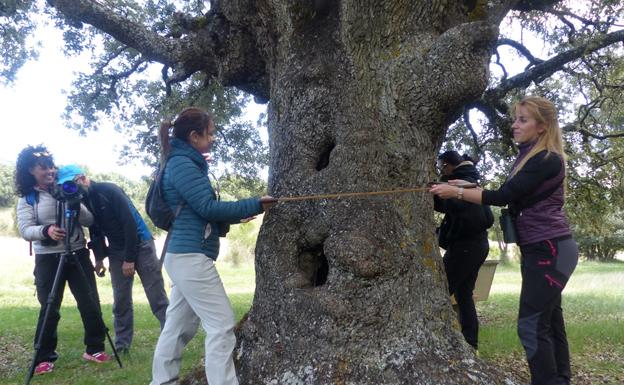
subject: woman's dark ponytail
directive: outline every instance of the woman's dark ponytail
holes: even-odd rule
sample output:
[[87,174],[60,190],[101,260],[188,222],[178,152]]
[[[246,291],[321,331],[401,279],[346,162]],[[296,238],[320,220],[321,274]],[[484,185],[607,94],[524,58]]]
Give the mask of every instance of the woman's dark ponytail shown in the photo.
[[166,159],[170,150],[169,135],[170,137],[170,130],[173,126],[172,136],[183,141],[188,143],[191,132],[195,131],[201,134],[207,129],[212,121],[212,116],[204,110],[196,107],[188,107],[181,111],[175,120],[166,120],[161,123],[159,131],[159,139],[161,147],[161,165]]

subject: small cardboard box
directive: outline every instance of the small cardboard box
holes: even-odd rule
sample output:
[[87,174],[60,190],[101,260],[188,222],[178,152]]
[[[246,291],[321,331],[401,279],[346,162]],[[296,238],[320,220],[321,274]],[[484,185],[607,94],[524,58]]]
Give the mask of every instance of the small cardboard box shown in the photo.
[[[479,270],[477,279],[475,284],[475,288],[473,292],[473,297],[474,301],[484,301],[488,299],[495,271],[497,266],[499,262],[498,260],[486,260],[483,264]],[[455,299],[453,295],[451,295],[451,302],[454,306],[456,303]]]

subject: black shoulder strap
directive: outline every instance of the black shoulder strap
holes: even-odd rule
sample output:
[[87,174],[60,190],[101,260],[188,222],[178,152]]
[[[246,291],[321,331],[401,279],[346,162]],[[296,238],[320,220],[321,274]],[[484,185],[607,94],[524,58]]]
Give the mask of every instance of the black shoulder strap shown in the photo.
[[[171,229],[167,231],[167,235],[161,251],[160,262],[161,267],[164,262],[166,252],[171,235],[172,232]],[[162,167],[160,169],[155,182],[159,184],[159,189],[162,189],[162,180],[167,162],[169,158],[167,158],[164,162]],[[186,202],[182,199],[176,208],[174,215],[174,222],[184,206]],[[173,222],[171,226],[175,225]]]

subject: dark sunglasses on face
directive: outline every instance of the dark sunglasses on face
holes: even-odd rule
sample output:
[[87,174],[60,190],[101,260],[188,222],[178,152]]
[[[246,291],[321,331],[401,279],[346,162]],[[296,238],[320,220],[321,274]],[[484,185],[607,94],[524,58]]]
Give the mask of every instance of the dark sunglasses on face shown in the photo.
[[56,166],[54,164],[38,163],[37,165],[43,170],[52,170],[56,169]]

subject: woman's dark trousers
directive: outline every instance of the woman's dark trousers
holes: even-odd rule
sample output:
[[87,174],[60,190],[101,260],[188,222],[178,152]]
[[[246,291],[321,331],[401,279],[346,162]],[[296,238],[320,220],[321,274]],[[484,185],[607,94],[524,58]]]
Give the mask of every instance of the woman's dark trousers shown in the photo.
[[487,257],[489,250],[489,245],[486,234],[474,239],[451,242],[443,258],[447,277],[450,294],[454,294],[458,307],[458,314],[462,332],[466,341],[477,350],[478,347],[478,332],[479,326],[477,314],[473,298],[473,292],[480,267],[484,262]]
[[[61,273],[57,292],[54,298],[44,330],[40,348],[35,363],[46,361],[55,361],[58,356],[55,351],[57,344],[57,326],[60,319],[60,309],[66,282],[68,283],[71,291],[77,303],[84,327],[84,341],[87,353],[91,354],[103,351],[106,330],[102,318],[96,286],[93,266],[87,249],[82,249],[75,252],[75,256],[68,257]],[[41,305],[35,336],[35,344],[41,329],[48,298],[53,285],[55,276],[60,260],[60,254],[37,254],[35,258],[35,266],[34,273],[38,300]],[[82,269],[83,273],[78,269]]]
[[561,293],[576,266],[578,259],[578,246],[572,237],[565,237],[560,239],[546,240],[520,247],[522,259],[521,263],[522,281],[518,321],[518,335],[524,347],[531,375],[531,385],[566,385],[570,383],[570,363],[568,346],[561,304]]

